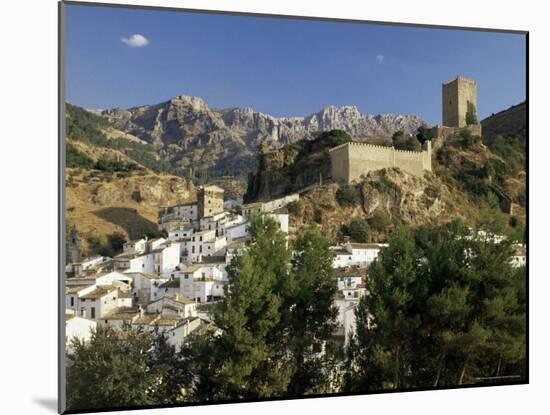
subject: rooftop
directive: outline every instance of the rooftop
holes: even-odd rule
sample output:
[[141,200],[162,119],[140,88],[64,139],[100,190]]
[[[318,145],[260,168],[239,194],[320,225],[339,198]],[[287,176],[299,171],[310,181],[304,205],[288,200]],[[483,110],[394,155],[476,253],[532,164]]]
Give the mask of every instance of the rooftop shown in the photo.
[[380,249],[388,245],[385,244],[367,243],[349,243],[350,246],[354,249]]
[[119,290],[117,288],[112,286],[113,285],[109,285],[107,286],[98,286],[92,291],[80,297],[82,299],[96,299],[101,297],[111,292]]
[[101,320],[131,320],[136,317],[139,312],[138,308],[130,307],[118,307],[101,316]]
[[180,281],[177,277],[177,279],[167,281],[160,285],[159,288],[179,288],[180,286]]
[[174,294],[167,294],[165,297],[180,303],[183,304],[194,304],[194,301],[183,295],[176,293]]

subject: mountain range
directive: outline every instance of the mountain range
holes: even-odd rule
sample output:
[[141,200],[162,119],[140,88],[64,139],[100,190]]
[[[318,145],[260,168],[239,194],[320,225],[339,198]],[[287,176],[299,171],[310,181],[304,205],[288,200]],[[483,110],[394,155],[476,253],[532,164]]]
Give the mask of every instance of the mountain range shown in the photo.
[[328,106],[317,112],[304,117],[277,118],[248,108],[232,108],[218,109],[210,108],[204,100],[198,97],[179,95],[167,101],[158,104],[141,106],[125,109],[89,110],[109,121],[111,126],[127,135],[153,145],[161,158],[168,161],[180,171],[191,167],[197,170],[207,170],[219,174],[240,174],[254,169],[258,147],[265,144],[275,148],[301,140],[313,138],[317,132],[335,129],[344,130],[358,140],[387,139],[397,130],[412,134],[419,126],[427,124],[422,119],[415,115],[382,114],[378,115],[362,114],[355,106]]

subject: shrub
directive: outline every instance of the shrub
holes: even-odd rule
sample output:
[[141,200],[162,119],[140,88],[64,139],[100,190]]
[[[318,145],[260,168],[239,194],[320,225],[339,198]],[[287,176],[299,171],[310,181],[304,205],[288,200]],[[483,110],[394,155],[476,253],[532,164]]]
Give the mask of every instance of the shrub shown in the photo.
[[467,104],[467,111],[465,115],[465,120],[467,125],[471,125],[476,124],[478,123],[477,118],[476,108],[472,102],[468,101]]
[[343,207],[351,207],[356,206],[359,202],[359,195],[355,187],[346,184],[340,187],[339,188],[336,193],[336,199],[339,205]]
[[460,134],[461,140],[460,142],[463,147],[470,147],[477,143],[481,142],[481,137],[473,135],[470,130],[466,129],[463,129]]
[[410,135],[405,135],[402,131],[398,131],[392,136],[392,140],[393,146],[397,149],[401,150],[416,151],[421,151],[421,145],[417,137]]
[[346,236],[349,236],[352,241],[362,243],[366,243],[371,241],[371,230],[368,221],[364,219],[357,218],[352,220],[349,224],[345,224],[341,226],[341,233]]
[[290,201],[286,206],[288,213],[295,216],[299,214],[300,212],[301,205],[299,201]]
[[391,221],[388,215],[384,211],[377,210],[369,220],[368,218],[368,222],[371,228],[372,229],[379,232],[385,232],[391,225]]

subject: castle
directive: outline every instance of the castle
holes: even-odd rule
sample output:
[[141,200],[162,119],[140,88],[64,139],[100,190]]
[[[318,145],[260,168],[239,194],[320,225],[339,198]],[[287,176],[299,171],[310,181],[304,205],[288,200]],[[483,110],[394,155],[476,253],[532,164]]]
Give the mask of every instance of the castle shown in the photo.
[[364,175],[371,171],[387,168],[397,167],[407,172],[421,177],[425,171],[432,171],[431,162],[432,150],[430,141],[426,141],[426,150],[418,152],[414,151],[397,150],[393,147],[378,146],[360,142],[353,142],[340,145],[329,150],[331,161],[331,170],[333,180],[343,182],[350,183],[359,179]]
[[460,137],[462,130],[468,130],[474,135],[481,135],[481,126],[477,121],[477,86],[476,81],[460,77],[457,77],[442,84],[442,114],[443,124],[435,126],[430,130],[434,139],[426,141],[423,151],[411,151],[397,150],[393,147],[378,146],[360,142],[353,142],[340,145],[329,150],[331,165],[331,174],[334,181],[349,183],[356,181],[371,171],[396,167],[416,176],[422,176],[425,171],[432,171],[432,151],[438,149],[448,141]]

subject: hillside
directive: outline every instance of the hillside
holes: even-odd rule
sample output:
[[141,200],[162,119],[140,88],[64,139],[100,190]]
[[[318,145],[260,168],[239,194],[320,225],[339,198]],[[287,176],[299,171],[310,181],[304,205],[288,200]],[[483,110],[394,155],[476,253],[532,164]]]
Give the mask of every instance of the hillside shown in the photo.
[[525,139],[526,135],[527,121],[527,107],[525,101],[507,109],[492,115],[481,121],[483,133],[484,142],[491,143],[497,135],[517,135],[521,136]]
[[397,169],[386,169],[369,173],[361,183],[349,187],[348,191],[355,196],[348,201],[342,200],[338,193],[345,187],[334,183],[315,186],[310,190],[303,193],[299,203],[290,207],[291,225],[297,229],[304,229],[311,223],[318,223],[326,236],[331,240],[335,241],[342,238],[342,227],[357,219],[367,221],[372,241],[383,242],[394,228],[400,224],[405,224],[413,226],[444,223],[460,216],[468,222],[476,215],[475,205],[471,205],[463,193],[447,185],[433,173],[421,178]]
[[193,183],[189,180],[169,174],[173,170],[169,164],[161,160],[151,145],[136,137],[116,129],[106,120],[98,115],[74,106],[67,105],[66,180],[67,223],[71,226],[76,224],[85,254],[113,254],[109,240],[115,235],[120,236],[127,240],[147,235],[152,236],[158,235],[157,222],[158,207],[195,198],[195,189]]
[[[94,169],[66,168],[66,179],[67,222],[71,225],[76,225],[80,235],[84,251],[90,254],[99,253],[101,247],[106,244],[109,236],[118,233],[124,236],[126,240],[141,237],[145,235],[154,236],[158,235],[157,220],[158,207],[177,203],[195,198],[195,188],[188,180],[165,174],[157,174],[142,168],[131,172],[111,172]],[[94,244],[99,239],[102,246]]]
[[[248,202],[259,200],[265,200],[295,191],[301,191],[301,202],[289,208],[292,217],[291,225],[299,229],[313,221],[319,223],[328,237],[334,240],[342,237],[342,227],[348,226],[353,218],[367,222],[373,240],[384,240],[394,227],[401,223],[415,226],[448,221],[458,216],[471,224],[481,224],[501,232],[507,232],[515,238],[522,239],[525,218],[526,184],[521,148],[497,135],[492,144],[486,145],[477,137],[465,132],[462,137],[447,144],[434,153],[433,173],[427,173],[421,179],[396,169],[384,170],[370,173],[362,182],[352,186],[343,186],[332,182],[330,176],[330,160],[327,149],[339,143],[312,141],[295,143],[276,150],[261,152],[258,171],[251,177],[245,198]],[[354,202],[341,204],[338,192],[347,194]],[[512,214],[504,213],[510,211],[510,202],[513,206]]]

